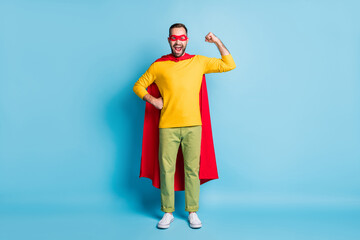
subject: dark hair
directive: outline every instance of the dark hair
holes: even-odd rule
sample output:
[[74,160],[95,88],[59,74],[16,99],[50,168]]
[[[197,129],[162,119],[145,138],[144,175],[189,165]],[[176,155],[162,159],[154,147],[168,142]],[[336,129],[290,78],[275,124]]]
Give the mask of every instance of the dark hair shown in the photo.
[[171,29],[174,28],[179,28],[183,27],[185,29],[186,33],[187,36],[187,29],[185,25],[181,23],[176,23],[172,25],[171,25],[169,29],[169,37],[171,34]]

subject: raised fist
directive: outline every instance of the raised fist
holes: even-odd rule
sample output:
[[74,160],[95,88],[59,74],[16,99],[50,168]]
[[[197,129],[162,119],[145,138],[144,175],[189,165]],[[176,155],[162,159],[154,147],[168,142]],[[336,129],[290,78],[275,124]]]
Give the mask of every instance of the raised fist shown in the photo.
[[215,43],[219,41],[219,39],[211,32],[209,32],[205,37],[205,41],[211,43]]

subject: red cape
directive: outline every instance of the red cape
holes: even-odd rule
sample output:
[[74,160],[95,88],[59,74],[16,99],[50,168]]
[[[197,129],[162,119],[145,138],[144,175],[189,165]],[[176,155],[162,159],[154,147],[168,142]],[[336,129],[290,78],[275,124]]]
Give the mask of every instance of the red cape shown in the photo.
[[[160,172],[158,156],[159,142],[159,123],[161,110],[156,109],[152,104],[146,102],[143,134],[142,151],[140,173],[140,178],[145,177],[152,180],[152,185],[157,188],[160,188]],[[202,122],[202,137],[201,142],[200,165],[199,173],[200,185],[214,179],[218,179],[218,175],[214,147],[211,126],[210,114],[206,84],[205,73],[203,76],[201,88],[199,93],[200,107]],[[177,157],[174,184],[174,191],[182,191],[185,189],[184,185],[184,161],[180,144]],[[174,61],[176,62],[194,57],[196,55],[190,55],[186,53],[178,59],[171,54],[165,55],[155,61]],[[147,90],[149,94],[157,98],[161,96],[156,84],[152,83]]]

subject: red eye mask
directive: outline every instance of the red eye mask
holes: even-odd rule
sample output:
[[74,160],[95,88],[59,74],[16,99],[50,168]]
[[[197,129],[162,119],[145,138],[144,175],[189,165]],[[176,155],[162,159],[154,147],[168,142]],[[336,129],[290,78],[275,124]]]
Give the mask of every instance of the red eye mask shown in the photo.
[[171,35],[171,36],[167,38],[171,41],[181,40],[179,41],[186,41],[188,39],[186,35]]

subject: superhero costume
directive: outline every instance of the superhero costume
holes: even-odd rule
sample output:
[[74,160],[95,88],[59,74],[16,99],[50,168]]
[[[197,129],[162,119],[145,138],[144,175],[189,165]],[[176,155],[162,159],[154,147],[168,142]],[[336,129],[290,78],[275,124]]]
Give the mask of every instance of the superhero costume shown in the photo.
[[[159,164],[158,160],[159,132],[159,127],[175,127],[175,124],[184,124],[169,121],[163,121],[163,125],[159,126],[161,111],[157,109],[152,105],[146,101],[145,113],[143,137],[142,152],[140,172],[140,177],[146,177],[152,180],[152,185],[160,189]],[[197,110],[195,109],[194,117],[191,125],[202,125],[202,132],[201,151],[199,176],[201,184],[214,179],[218,178],[214,147],[213,142],[211,127],[210,115],[206,85],[205,74],[202,74],[202,80],[198,100],[201,119],[197,119],[196,112]],[[174,187],[175,191],[184,190],[184,173],[182,152],[179,148],[176,164],[175,181]],[[208,72],[219,72],[231,70],[235,65],[231,56],[231,55],[221,56],[232,64],[225,66],[215,65],[219,63],[219,59],[210,59],[209,64]],[[168,61],[172,61],[176,62],[193,58],[195,56],[200,57],[200,55],[191,55],[185,53],[182,57],[176,58],[171,54],[165,55],[154,62]],[[160,97],[161,95],[159,89],[155,83],[153,83],[148,86],[148,93],[155,97]],[[142,98],[147,92],[139,88],[136,92]],[[174,117],[170,115],[170,117],[163,117],[163,120],[174,119]],[[174,125],[173,126],[169,125],[169,122]],[[201,56],[203,60],[206,57]]]

